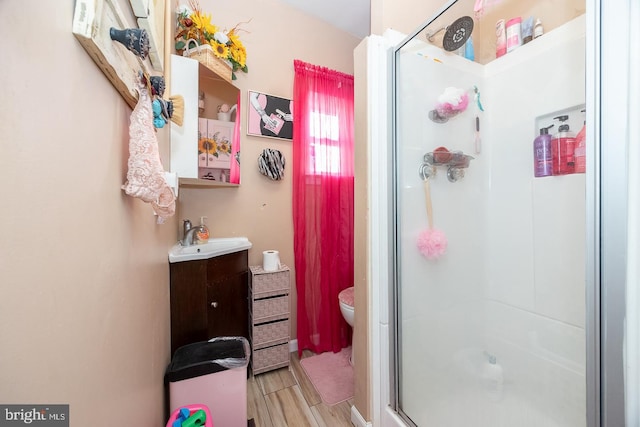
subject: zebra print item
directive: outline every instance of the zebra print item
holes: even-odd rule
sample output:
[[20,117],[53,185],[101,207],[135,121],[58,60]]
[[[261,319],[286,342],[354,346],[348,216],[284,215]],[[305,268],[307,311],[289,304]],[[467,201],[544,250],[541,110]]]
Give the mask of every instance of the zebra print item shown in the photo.
[[258,160],[258,165],[260,173],[268,177],[272,180],[280,180],[284,178],[285,158],[279,150],[269,149],[264,149]]

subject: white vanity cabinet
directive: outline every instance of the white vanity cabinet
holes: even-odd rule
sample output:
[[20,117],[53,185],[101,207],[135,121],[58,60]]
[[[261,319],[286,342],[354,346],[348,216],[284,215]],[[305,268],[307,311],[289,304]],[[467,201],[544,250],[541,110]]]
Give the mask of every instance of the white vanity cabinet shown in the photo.
[[[228,167],[233,160],[231,152],[226,153],[218,151],[216,156],[199,151],[199,134],[202,128],[202,120],[217,128],[218,136],[232,142],[234,133],[235,121],[226,122],[217,120],[217,109],[219,105],[225,104],[232,106],[236,104],[239,97],[240,90],[196,60],[178,55],[171,55],[171,65],[170,96],[181,95],[184,99],[184,112],[183,125],[179,126],[171,121],[171,147],[170,170],[178,174],[180,185],[197,186],[235,186],[239,184],[230,184],[228,174],[220,172]],[[204,112],[199,112],[199,93],[204,93]],[[204,170],[198,168],[208,165],[211,161],[212,169]],[[238,121],[240,116],[237,110],[234,115]],[[212,179],[200,179],[203,174]]]

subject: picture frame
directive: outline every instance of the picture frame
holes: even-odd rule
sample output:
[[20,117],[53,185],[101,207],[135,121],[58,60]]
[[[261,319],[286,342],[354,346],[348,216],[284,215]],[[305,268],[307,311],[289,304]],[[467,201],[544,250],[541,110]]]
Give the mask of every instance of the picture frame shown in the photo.
[[293,101],[285,98],[279,97],[256,91],[248,90],[248,104],[247,135],[289,140],[293,139]]

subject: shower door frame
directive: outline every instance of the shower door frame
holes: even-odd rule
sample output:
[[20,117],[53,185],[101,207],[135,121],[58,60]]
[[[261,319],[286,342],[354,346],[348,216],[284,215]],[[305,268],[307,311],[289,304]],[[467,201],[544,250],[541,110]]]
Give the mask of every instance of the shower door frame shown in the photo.
[[[637,52],[637,44],[618,34],[630,34],[629,28],[633,20],[631,3],[635,0],[588,1],[592,3],[593,14],[588,23],[593,26],[592,44],[586,53],[593,55],[590,71],[593,77],[586,82],[593,84],[591,88],[594,106],[592,115],[588,114],[586,118],[594,123],[594,145],[600,149],[595,150],[594,164],[588,164],[596,173],[589,184],[594,185],[594,221],[596,225],[592,243],[595,259],[601,261],[594,266],[594,297],[599,308],[599,317],[592,322],[596,332],[596,343],[591,349],[594,375],[588,388],[595,388],[587,400],[596,408],[588,413],[601,423],[592,425],[607,427],[626,426],[625,393],[625,335],[627,271],[628,197],[629,180],[627,143],[639,142],[629,140],[629,98],[638,94],[628,94],[628,84],[631,78],[639,78],[631,75],[629,55]],[[631,420],[636,426],[640,420]]]
[[398,356],[401,345],[402,335],[399,327],[400,323],[400,312],[399,308],[401,275],[398,261],[401,255],[398,243],[400,232],[400,227],[398,211],[399,207],[398,190],[398,140],[397,136],[398,124],[398,116],[397,105],[399,88],[398,87],[397,72],[398,56],[402,48],[417,36],[456,3],[459,0],[449,0],[442,8],[437,11],[433,17],[425,22],[390,51],[390,88],[391,98],[390,102],[391,110],[390,120],[391,140],[391,172],[390,176],[391,210],[389,214],[391,227],[390,273],[389,307],[390,319],[390,371],[393,375],[389,382],[392,387],[390,391],[390,405],[406,425],[417,427],[409,417],[409,416],[400,410],[400,387],[399,380],[402,374]]
[[[620,105],[619,92],[613,92],[629,79],[628,68],[623,70],[614,59],[629,54],[630,41],[614,37],[620,24],[629,20],[621,3],[628,5],[630,0],[586,0],[586,79],[585,98],[587,107],[586,120],[594,125],[587,132],[588,166],[586,176],[586,281],[585,285],[586,317],[585,322],[586,344],[586,412],[587,427],[625,426],[623,357],[626,275],[627,191],[601,192],[602,187],[626,190],[628,179],[625,155],[626,132],[628,120],[622,125],[618,112]],[[401,368],[397,356],[402,338],[399,328],[400,274],[398,263],[401,255],[398,240],[399,235],[397,178],[398,174],[397,107],[397,57],[401,49],[459,0],[450,0],[428,21],[390,50],[390,98],[391,160],[390,186],[391,208],[389,215],[390,238],[389,271],[390,297],[389,358],[390,388],[388,398],[389,408],[408,425],[414,425],[407,415],[400,411],[400,383]]]

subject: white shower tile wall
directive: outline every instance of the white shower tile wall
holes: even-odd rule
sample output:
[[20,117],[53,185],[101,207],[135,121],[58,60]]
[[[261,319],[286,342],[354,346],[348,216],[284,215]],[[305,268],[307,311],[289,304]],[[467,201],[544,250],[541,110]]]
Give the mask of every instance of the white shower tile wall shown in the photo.
[[[400,152],[400,174],[401,254],[402,358],[404,389],[421,391],[402,394],[404,408],[419,425],[522,425],[523,413],[530,413],[531,425],[562,426],[585,425],[584,237],[585,223],[585,175],[534,179],[532,155],[534,118],[584,104],[585,20],[583,16],[548,34],[538,43],[530,43],[483,67],[458,57],[445,57],[442,64],[432,61],[428,45],[421,53],[402,55],[402,65],[401,100],[397,118],[408,148]],[[439,170],[431,185],[435,227],[445,230],[450,243],[446,256],[436,261],[425,260],[416,249],[416,237],[426,226],[424,191],[416,170],[424,153],[442,145],[475,155],[463,179],[455,183],[447,182],[445,169]],[[425,119],[442,89],[451,85],[470,89],[479,86],[485,110],[481,115],[482,154],[473,154],[474,105],[447,123],[439,125]],[[494,355],[505,373],[502,400],[490,403],[482,384],[482,370],[488,359],[484,352]]]
[[504,369],[505,381],[505,394],[509,391],[533,403],[535,407],[542,408],[554,419],[564,426],[573,426],[586,425],[585,378],[585,337],[583,329],[508,305],[488,300],[485,315],[487,332],[486,345],[499,355],[498,361]]
[[[505,371],[506,382],[512,383],[516,393],[525,396],[563,425],[585,425],[585,401],[584,321],[585,311],[585,175],[551,177],[547,180],[533,178],[532,142],[535,135],[532,131],[532,118],[543,116],[584,104],[585,96],[584,16],[569,23],[553,35],[559,39],[555,44],[531,53],[530,58],[517,58],[510,68],[498,61],[487,66],[486,95],[492,109],[488,133],[492,143],[491,186],[488,217],[490,235],[488,296],[491,301],[487,303],[486,345],[496,354]],[[512,55],[528,55],[526,46]]]
[[552,177],[547,180],[534,178],[532,192],[533,198],[534,242],[535,312],[566,323],[583,328],[585,324],[585,253],[582,248],[586,248],[586,217],[585,180],[584,174],[573,174],[565,176]]

